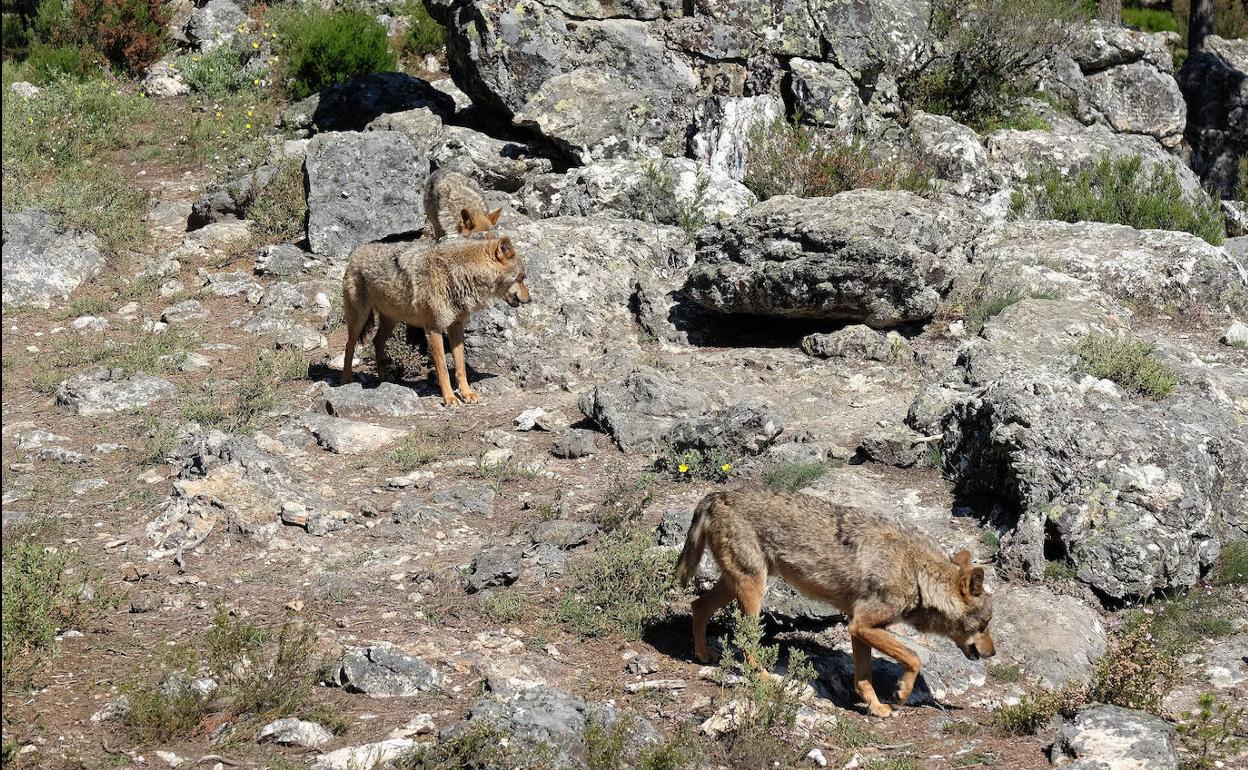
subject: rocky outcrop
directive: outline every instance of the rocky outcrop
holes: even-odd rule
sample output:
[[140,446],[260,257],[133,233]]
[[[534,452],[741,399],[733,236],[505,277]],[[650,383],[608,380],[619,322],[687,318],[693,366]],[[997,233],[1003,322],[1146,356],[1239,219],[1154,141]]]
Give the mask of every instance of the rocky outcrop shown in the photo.
[[1075,27],[1068,53],[1056,57],[1045,80],[1045,86],[1071,105],[1077,117],[1085,123],[1105,125],[1120,133],[1149,136],[1167,147],[1175,147],[1182,139],[1186,123],[1186,105],[1173,73],[1171,48],[1180,42],[1174,33],[1147,33],[1097,22]]
[[1240,189],[1239,161],[1248,151],[1248,40],[1208,36],[1201,49],[1191,53],[1179,73],[1178,78],[1188,105],[1187,138],[1194,149],[1193,166],[1204,181],[1225,198],[1244,197],[1248,192]]
[[580,397],[580,407],[582,412],[606,431],[620,448],[627,452],[648,451],[658,448],[679,419],[700,416],[710,410],[710,403],[704,394],[688,383],[676,382],[659,372],[650,370],[638,370],[628,374],[621,381],[602,383]]
[[37,209],[27,209],[17,212],[7,211],[3,212],[3,305],[49,307],[53,299],[64,299],[81,284],[98,273],[106,262],[99,239],[93,234],[66,228],[57,223],[53,213]]
[[828,198],[800,199],[787,196],[772,197],[732,221],[713,225],[699,233],[697,257],[684,291],[689,298],[714,311],[785,318],[859,322],[877,328],[930,318],[954,274],[967,263],[966,246],[980,227],[978,217],[960,205],[947,205],[899,191],[854,190]]
[[[1095,303],[1027,299],[1006,309],[986,324],[981,337],[962,349],[950,383],[920,395],[911,409],[910,423],[917,431],[942,432],[941,451],[960,495],[991,500],[1016,518],[1002,542],[1002,557],[1035,578],[1043,573],[1047,559],[1065,559],[1074,566],[1078,578],[1112,600],[1151,596],[1155,591],[1191,586],[1213,562],[1222,542],[1248,532],[1248,504],[1243,487],[1232,481],[1248,473],[1248,431],[1227,406],[1227,393],[1248,393],[1248,376],[1228,366],[1189,365],[1163,352],[1166,362],[1177,370],[1180,384],[1173,395],[1160,401],[1133,397],[1111,383],[1077,373],[1071,349],[1087,333],[1126,333],[1127,313]],[[944,403],[943,415],[931,420],[931,405]]]
[[145,407],[157,401],[171,398],[176,392],[176,387],[166,380],[143,373],[126,376],[124,371],[95,367],[68,379],[59,386],[56,393],[57,402],[70,408],[77,414],[85,416],[98,416]]

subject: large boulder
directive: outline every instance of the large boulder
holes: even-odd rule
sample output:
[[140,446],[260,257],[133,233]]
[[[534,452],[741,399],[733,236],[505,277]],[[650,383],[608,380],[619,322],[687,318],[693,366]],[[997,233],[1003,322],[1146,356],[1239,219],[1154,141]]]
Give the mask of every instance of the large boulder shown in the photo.
[[1073,565],[1078,578],[1112,600],[1152,596],[1157,591],[1192,586],[1215,560],[1222,542],[1248,534],[1248,491],[1233,479],[1248,477],[1248,437],[1243,404],[1248,404],[1248,374],[1226,363],[1192,362],[1162,350],[1160,356],[1178,373],[1179,385],[1171,396],[1158,400],[1132,396],[1111,383],[1078,373],[1072,348],[1088,333],[1124,334],[1129,312],[1099,303],[1062,300],[1022,300],[988,321],[980,337],[962,349],[950,382],[922,392],[911,408],[910,425],[923,432],[943,431],[942,456],[959,495],[989,501],[1016,519],[1002,541],[1002,559],[1032,577],[1042,577],[1048,559],[1063,559]]
[[695,229],[700,225],[734,217],[757,202],[756,196],[741,184],[697,161],[680,159],[618,159],[575,168],[562,175],[550,174],[533,179],[520,193],[527,213],[541,217],[564,216],[589,216],[605,212],[629,218]]
[[1189,55],[1179,73],[1178,78],[1188,105],[1187,137],[1194,149],[1193,166],[1203,179],[1225,199],[1248,194],[1239,188],[1239,161],[1248,151],[1248,40],[1210,36],[1205,39],[1203,47]]
[[[585,377],[595,381],[630,366],[641,348],[628,303],[639,278],[677,274],[690,261],[692,249],[683,232],[676,228],[600,216],[590,218],[558,217],[525,223],[508,232],[524,259],[533,303],[514,309],[500,302],[472,316],[465,336],[469,362],[475,369],[509,375],[523,385],[555,384],[569,389],[578,387]],[[557,351],[558,355],[534,354],[538,351]]]
[[900,191],[853,190],[828,198],[799,199],[787,195],[771,198],[732,221],[708,227],[699,233],[696,264],[690,270],[685,292],[692,300],[718,312],[828,321],[857,321],[877,328],[930,318],[957,270],[966,264],[967,248],[980,226],[978,217],[961,205],[940,203]]
[[417,231],[424,223],[423,190],[430,168],[428,158],[417,153],[404,133],[390,131],[365,132],[336,132],[319,134],[309,143],[306,161],[308,216],[308,240],[313,253],[339,258],[346,257],[357,246],[386,236]]
[[52,213],[37,209],[27,209],[17,212],[4,211],[2,215],[3,245],[3,305],[31,305],[47,308],[54,299],[64,299],[81,284],[98,273],[106,262],[99,239],[91,233],[67,229],[59,224]]
[[1107,126],[1120,133],[1146,135],[1168,147],[1175,147],[1182,139],[1186,121],[1186,105],[1173,73],[1171,46],[1180,42],[1174,33],[1148,33],[1098,22],[1073,27],[1067,52],[1053,57],[1043,79],[1043,85],[1071,105],[1075,114],[1082,122]]
[[210,51],[233,42],[239,27],[248,23],[248,15],[232,0],[209,0],[192,11],[185,29],[186,36],[190,43],[201,51]]
[[1051,689],[1061,688],[1069,682],[1086,683],[1091,680],[1097,663],[1106,650],[1106,630],[1095,610],[1074,597],[1057,595],[1041,587],[1010,585],[994,597],[991,633],[1003,665],[1014,664],[1025,679]]

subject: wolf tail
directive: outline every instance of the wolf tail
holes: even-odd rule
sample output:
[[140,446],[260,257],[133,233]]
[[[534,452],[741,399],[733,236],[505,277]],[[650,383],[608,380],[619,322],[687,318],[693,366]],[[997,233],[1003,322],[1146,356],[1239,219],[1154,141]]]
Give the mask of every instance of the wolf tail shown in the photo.
[[676,566],[676,576],[682,586],[686,586],[697,572],[706,544],[706,532],[710,510],[720,496],[716,493],[711,493],[704,497],[695,510],[687,535],[686,540]]

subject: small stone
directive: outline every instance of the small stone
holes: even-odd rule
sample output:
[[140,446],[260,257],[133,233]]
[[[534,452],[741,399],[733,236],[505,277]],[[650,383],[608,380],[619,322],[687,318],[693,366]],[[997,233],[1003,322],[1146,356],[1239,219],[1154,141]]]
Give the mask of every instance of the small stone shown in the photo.
[[257,742],[270,741],[281,745],[296,746],[306,748],[318,748],[332,741],[333,734],[317,722],[292,718],[282,718],[269,723],[262,727],[257,736]]
[[480,467],[484,469],[505,465],[511,458],[513,454],[512,450],[508,448],[496,448],[485,452],[480,459]]
[[71,322],[70,327],[79,331],[105,331],[110,327],[107,319],[96,316],[86,315],[78,318]]
[[563,459],[575,459],[591,455],[598,451],[596,433],[592,431],[583,429],[570,429],[557,439],[551,450],[553,456]]
[[164,309],[161,316],[161,320],[167,323],[184,323],[206,319],[208,316],[208,312],[199,300],[190,299],[184,300]]
[[181,766],[185,761],[184,759],[175,753],[167,751],[158,750],[153,753],[169,766],[175,768]]
[[1248,324],[1235,319],[1230,325],[1223,336],[1221,341],[1225,344],[1236,347],[1248,347]]
[[828,767],[828,761],[821,750],[817,747],[810,750],[806,756],[814,765],[821,767]]

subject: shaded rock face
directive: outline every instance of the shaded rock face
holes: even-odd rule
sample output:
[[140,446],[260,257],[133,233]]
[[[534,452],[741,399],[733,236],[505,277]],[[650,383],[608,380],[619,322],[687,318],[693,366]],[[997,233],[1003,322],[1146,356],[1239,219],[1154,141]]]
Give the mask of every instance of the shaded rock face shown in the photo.
[[102,269],[106,261],[100,241],[93,234],[67,229],[57,223],[52,213],[37,209],[25,209],[20,212],[3,212],[3,305],[49,307],[53,299],[64,299],[75,289]]
[[[792,0],[781,0],[762,10],[755,3],[736,0],[699,0],[682,7],[658,0],[567,0],[510,4],[489,0],[437,0],[431,10],[447,28],[448,64],[457,84],[479,105],[541,134],[570,157],[583,161],[635,153],[644,147],[659,148],[669,155],[680,154],[692,123],[711,123],[694,117],[705,98],[778,98],[793,56],[810,64],[794,88],[803,107],[836,123],[843,112],[863,107],[854,91],[881,96],[866,108],[883,114],[896,107],[885,95],[895,94],[895,79],[929,43],[927,2],[837,0],[812,6]],[[837,72],[815,72],[826,65]]]
[[1175,770],[1180,766],[1173,744],[1173,728],[1162,719],[1143,712],[1107,705],[1101,705],[1083,710],[1072,720],[1062,725],[1057,738],[1050,750],[1050,759],[1055,765],[1076,770],[1096,770],[1100,768],[1135,768],[1139,770]]
[[309,144],[306,167],[308,213],[307,230],[309,244],[313,253],[339,258],[347,257],[357,245],[392,235],[416,231],[424,224],[423,188],[429,173],[429,159],[417,153],[405,135],[397,132],[376,131],[364,133],[330,133],[317,135]]
[[1193,166],[1202,179],[1224,198],[1242,197],[1246,192],[1238,189],[1239,160],[1248,152],[1248,41],[1208,36],[1201,50],[1194,52],[1188,57],[1179,73],[1178,78],[1188,105],[1188,140],[1195,150],[1192,160]]
[[580,397],[580,407],[582,412],[606,431],[623,451],[631,452],[652,450],[661,444],[678,419],[703,415],[711,408],[707,397],[690,384],[674,381],[660,372],[649,370],[638,370],[628,374],[621,381],[602,383]]
[[920,430],[920,403],[944,402],[941,450],[959,494],[994,502],[1018,518],[1002,542],[1002,559],[1038,579],[1048,559],[1065,559],[1075,567],[1077,577],[1111,600],[1151,596],[1155,591],[1192,586],[1214,561],[1222,543],[1245,533],[1248,496],[1237,480],[1248,473],[1248,432],[1224,402],[1248,392],[1248,374],[1228,367],[1190,366],[1179,357],[1162,353],[1183,384],[1161,402],[1130,395],[1110,383],[1075,372],[1072,348],[1088,333],[1124,333],[1126,314],[1071,301],[1026,300],[1009,307],[985,325],[983,336],[962,349],[950,384],[935,387],[949,395],[921,394],[910,411],[912,426]]
[[[611,704],[591,702],[562,690],[543,685],[536,685],[513,692],[496,692],[483,697],[472,708],[466,720],[451,726],[442,732],[443,741],[472,728],[482,727],[505,734],[517,747],[541,750],[545,755],[543,765],[562,770],[571,770],[586,767],[586,729],[594,723],[609,729],[625,716]],[[621,749],[625,759],[631,762],[642,749],[659,741],[659,735],[653,726],[643,719],[630,716],[631,731]]]
[[697,259],[689,274],[684,294],[705,307],[722,312],[786,318],[860,322],[876,328],[930,318],[955,272],[966,264],[966,245],[980,227],[978,218],[964,207],[943,205],[900,191],[854,190],[828,198],[800,199],[782,195],[765,201],[733,221],[712,226],[699,233]]
[[388,72],[370,74],[330,88],[308,97],[284,110],[280,119],[282,128],[311,133],[337,131],[362,131],[375,119],[383,115],[426,107],[437,116],[446,117],[454,113],[455,107],[453,99],[427,82],[403,73]]

